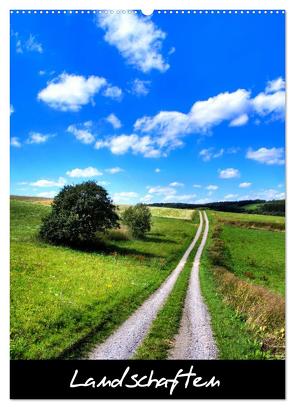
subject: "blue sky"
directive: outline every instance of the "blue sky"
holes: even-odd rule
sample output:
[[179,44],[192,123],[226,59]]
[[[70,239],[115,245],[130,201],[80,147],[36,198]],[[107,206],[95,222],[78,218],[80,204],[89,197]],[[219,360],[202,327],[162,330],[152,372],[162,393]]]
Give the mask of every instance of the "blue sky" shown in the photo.
[[149,18],[137,14],[61,13],[41,14],[11,14],[11,194],[52,197],[65,185],[92,179],[105,186],[116,203],[157,202],[179,202],[200,203],[212,201],[262,198],[267,200],[284,198],[285,158],[285,19],[283,14],[175,14],[155,14]]

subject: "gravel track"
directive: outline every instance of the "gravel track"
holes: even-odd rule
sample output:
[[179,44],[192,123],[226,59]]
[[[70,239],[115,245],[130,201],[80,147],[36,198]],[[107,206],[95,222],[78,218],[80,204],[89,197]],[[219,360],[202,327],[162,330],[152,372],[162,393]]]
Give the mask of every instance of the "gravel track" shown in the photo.
[[175,283],[179,275],[183,269],[189,255],[196,244],[201,234],[203,225],[203,218],[201,213],[199,211],[200,223],[195,236],[192,242],[184,254],[177,266],[163,283],[137,310],[103,343],[96,346],[93,351],[89,354],[88,359],[94,360],[103,359],[115,360],[116,359],[130,359],[145,336],[157,314],[172,290]]
[[213,336],[210,321],[210,316],[206,305],[203,300],[201,293],[199,277],[199,267],[201,255],[207,239],[209,228],[209,222],[205,211],[204,210],[205,227],[201,243],[196,254],[193,265],[182,317],[179,332],[175,338],[175,342],[174,346],[170,352],[168,359],[197,360],[208,360],[217,359],[218,351]]

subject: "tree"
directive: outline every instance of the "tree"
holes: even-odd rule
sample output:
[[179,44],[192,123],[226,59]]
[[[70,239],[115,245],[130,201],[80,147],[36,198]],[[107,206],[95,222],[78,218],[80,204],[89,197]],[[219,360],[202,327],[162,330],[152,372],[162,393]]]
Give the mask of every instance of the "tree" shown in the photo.
[[136,238],[140,238],[144,237],[147,232],[151,230],[151,214],[150,210],[146,205],[140,204],[136,204],[135,206],[131,206],[126,209],[123,213],[122,218],[124,224],[127,225],[132,235]]
[[107,229],[119,226],[118,222],[119,218],[116,212],[116,206],[114,206],[105,189],[93,181],[88,181],[80,184],[65,186],[53,200],[51,213],[44,219],[40,231],[40,237],[44,240],[51,243],[58,244],[77,245],[90,242],[94,240],[96,232],[103,232]]

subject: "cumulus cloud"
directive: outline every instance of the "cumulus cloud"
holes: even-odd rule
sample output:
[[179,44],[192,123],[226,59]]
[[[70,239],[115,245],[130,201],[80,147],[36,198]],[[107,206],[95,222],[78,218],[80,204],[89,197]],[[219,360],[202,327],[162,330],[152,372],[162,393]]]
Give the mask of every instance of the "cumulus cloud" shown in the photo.
[[242,188],[247,188],[251,186],[253,184],[250,182],[243,182],[239,184],[239,187]]
[[174,181],[176,182],[171,182],[169,185],[169,186],[174,187],[182,187],[185,185],[182,183],[178,182]]
[[153,195],[147,194],[141,198],[140,201],[144,203],[151,203],[153,199]]
[[116,86],[109,86],[103,91],[103,95],[106,97],[108,97],[115,100],[120,100],[122,97],[123,93],[121,89],[122,88],[120,88]]
[[119,167],[115,167],[111,168],[105,169],[106,172],[111,174],[115,174],[119,173],[124,172],[124,169],[123,169]]
[[156,168],[155,171],[155,173],[160,173],[161,171],[161,169],[160,168]]
[[76,137],[76,139],[85,144],[91,144],[95,141],[95,137],[91,131],[90,126],[91,128],[91,121],[90,121],[83,124],[78,127],[75,125],[71,125],[67,128],[67,132],[71,133],[72,134]]
[[260,163],[266,164],[269,165],[282,165],[285,163],[284,156],[284,148],[272,148],[268,149],[268,148],[263,147],[259,149],[255,151],[256,150],[249,149],[246,155],[246,158],[254,160]]
[[112,113],[106,117],[106,121],[110,123],[113,127],[114,129],[118,129],[122,127],[122,124],[118,117],[113,113]]
[[193,187],[196,188],[200,188],[203,186],[199,184],[193,184]]
[[[277,119],[282,119],[284,115],[285,105],[285,91],[280,89],[271,93],[265,91],[252,98],[250,91],[243,89],[239,89],[233,92],[224,92],[202,101],[196,101],[193,105],[188,113],[176,111],[161,111],[153,116],[144,116],[136,120],[134,127],[135,131],[140,135],[148,134],[153,140],[155,148],[160,150],[163,155],[174,149],[183,145],[183,139],[186,135],[193,134],[207,134],[211,132],[213,128],[226,121],[229,126],[244,126],[250,119],[250,117],[264,117],[269,116],[272,120]],[[203,155],[204,159],[212,158],[212,152],[204,150]],[[269,89],[269,82],[266,88]],[[272,89],[279,88],[273,86]]]
[[146,73],[154,69],[164,73],[169,67],[161,53],[162,43],[167,35],[153,23],[149,17],[139,17],[135,14],[113,13],[103,13],[98,15],[97,23],[105,32],[104,39],[109,44],[116,47],[126,62],[141,71]]
[[207,190],[212,191],[219,189],[218,188],[218,186],[216,185],[208,185],[206,188]]
[[11,140],[10,145],[11,143],[11,146],[18,148],[20,148],[22,145],[18,137],[12,137]]
[[228,179],[240,177],[240,173],[238,169],[232,168],[226,168],[228,169],[219,170],[219,178],[224,179]]
[[138,137],[140,136],[133,134],[128,135],[122,134],[124,135],[115,136],[108,138],[104,140],[98,140],[95,145],[95,149],[109,148],[113,154],[120,155],[130,152],[134,154],[141,154],[145,157],[159,157],[162,153],[157,149],[156,149],[152,140],[149,136]]
[[248,122],[249,118],[247,114],[243,114],[234,119],[230,122],[229,126],[234,127],[242,126],[246,124]]
[[273,93],[278,91],[285,90],[285,82],[283,78],[281,77],[278,78],[274,80],[268,81],[265,91],[265,92],[269,94],[269,93]]
[[149,194],[158,195],[171,196],[176,194],[176,189],[172,188],[173,187],[159,186],[153,186],[155,187],[150,187],[148,188],[148,192]]
[[114,193],[112,196],[114,202],[117,203],[130,203],[132,202],[139,197],[138,193],[131,191],[127,192],[122,192]]
[[218,150],[216,150],[213,148],[206,148],[208,149],[203,149],[199,152],[199,156],[203,159],[202,160],[206,162],[211,160],[212,159],[218,158],[222,156],[224,153],[224,149],[222,148]]
[[194,194],[188,194],[180,195],[174,194],[176,195],[168,195],[164,197],[163,202],[186,202],[188,203],[194,200],[197,196]]
[[29,135],[28,140],[27,138],[26,143],[31,144],[40,144],[44,143],[50,138],[54,135],[52,134],[44,134],[37,132],[31,132]]
[[137,96],[145,96],[149,93],[150,89],[149,86],[150,88],[151,81],[136,79],[135,78],[132,82],[131,87],[131,93]]
[[47,86],[39,92],[37,98],[41,101],[47,104],[54,109],[64,111],[79,111],[81,107],[92,102],[93,104],[93,96],[106,87],[104,96],[114,97],[114,95],[119,93],[118,89],[112,89],[118,87],[109,87],[106,79],[105,78],[92,75],[87,78],[79,75],[63,73],[47,83]]
[[76,168],[66,172],[66,173],[69,177],[76,178],[84,178],[97,176],[101,176],[103,173],[98,170],[97,168],[91,166],[83,169],[79,168]]
[[53,180],[41,179],[34,182],[31,182],[30,185],[36,187],[62,187],[65,185],[66,181],[66,179],[62,177],[59,177],[57,181]]

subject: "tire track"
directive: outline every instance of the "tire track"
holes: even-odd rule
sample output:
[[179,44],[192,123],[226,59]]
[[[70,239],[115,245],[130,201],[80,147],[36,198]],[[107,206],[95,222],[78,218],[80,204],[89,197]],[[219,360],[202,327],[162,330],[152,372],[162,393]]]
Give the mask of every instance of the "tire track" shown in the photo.
[[101,359],[107,359],[111,360],[118,359],[129,359],[133,354],[145,336],[157,314],[169,295],[190,254],[197,242],[201,234],[203,226],[203,220],[202,213],[199,212],[200,223],[195,236],[192,242],[185,252],[177,266],[157,290],[103,343],[96,346],[93,351],[89,354],[88,359],[92,360]]
[[203,360],[217,359],[218,351],[214,340],[210,322],[210,316],[206,305],[203,300],[200,287],[199,272],[200,259],[207,240],[209,229],[209,223],[206,212],[204,210],[205,227],[201,243],[196,254],[193,265],[182,317],[179,332],[175,339],[175,343],[173,348],[170,352],[168,359],[197,360],[205,359]]

